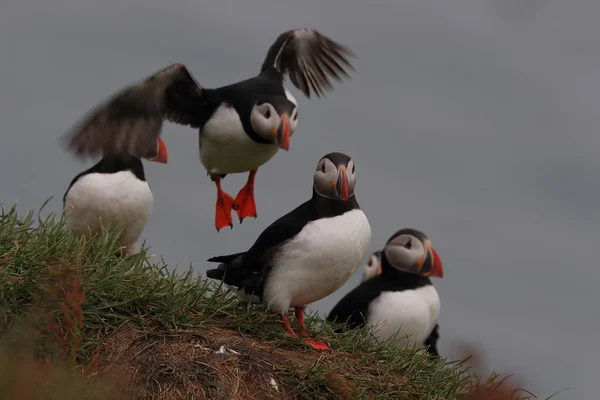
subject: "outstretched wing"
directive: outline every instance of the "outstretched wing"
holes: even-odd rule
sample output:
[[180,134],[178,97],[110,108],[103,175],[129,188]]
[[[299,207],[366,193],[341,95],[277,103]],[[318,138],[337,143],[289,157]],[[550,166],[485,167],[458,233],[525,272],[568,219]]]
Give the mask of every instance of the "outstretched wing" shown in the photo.
[[282,74],[287,72],[290,79],[294,85],[310,98],[311,88],[319,98],[326,90],[332,90],[330,76],[341,82],[343,76],[350,77],[344,67],[355,70],[348,58],[354,55],[349,49],[321,34],[316,29],[296,29],[282,33],[269,49],[261,70],[263,72],[273,68]]
[[150,76],[143,81],[125,88],[104,103],[94,109],[63,138],[68,149],[77,156],[113,155],[117,154],[126,155],[130,153],[139,157],[146,153],[147,148],[153,140],[161,134],[162,123],[164,119],[183,125],[199,127],[203,113],[202,108],[204,104],[201,87],[183,64],[173,64]]

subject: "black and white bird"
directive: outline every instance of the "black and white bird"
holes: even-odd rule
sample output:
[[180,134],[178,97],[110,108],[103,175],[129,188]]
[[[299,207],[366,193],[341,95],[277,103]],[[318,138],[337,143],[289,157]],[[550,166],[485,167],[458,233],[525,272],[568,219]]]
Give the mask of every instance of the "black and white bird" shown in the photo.
[[[115,155],[104,157],[92,167],[75,176],[63,197],[63,213],[66,218],[65,223],[68,228],[73,229],[81,235],[92,235],[100,233],[103,228],[108,230],[121,229],[118,244],[120,248],[116,253],[125,255],[130,254],[134,251],[138,240],[144,228],[153,206],[153,194],[146,179],[142,161],[137,157],[122,157]],[[166,146],[158,136],[144,154],[144,158],[154,162],[167,163],[168,158]]]
[[438,356],[437,341],[439,337],[437,322],[440,310],[440,298],[429,277],[443,277],[443,268],[442,261],[425,234],[414,229],[407,228],[398,231],[389,239],[381,253],[381,273],[364,281],[340,300],[327,317],[329,322],[346,323],[349,329],[361,327],[366,324],[375,325],[374,334],[377,340],[382,341],[394,338],[402,343],[415,342],[428,348],[429,353]]
[[[339,289],[359,267],[368,252],[371,241],[371,230],[368,220],[359,206],[354,193],[356,178],[354,161],[347,155],[340,153],[330,153],[319,160],[314,176],[312,198],[274,222],[264,230],[250,249],[241,253],[211,258],[207,261],[221,263],[218,267],[207,271],[207,277],[220,280],[226,284],[237,288],[239,297],[257,296],[261,303],[274,312],[279,314],[288,333],[295,337],[295,333],[291,326],[287,315],[289,307],[294,307],[296,317],[300,326],[300,336],[308,336],[305,326],[303,312],[306,306],[327,296]],[[314,348],[324,350],[328,348],[322,341],[306,341]]]
[[382,251],[375,251],[369,258],[368,262],[363,268],[362,272],[361,281],[363,282],[374,277],[382,273],[381,266],[381,257]]
[[[354,53],[313,29],[296,29],[282,33],[270,47],[258,75],[236,83],[214,89],[202,87],[184,64],[172,64],[148,77],[142,82],[127,87],[96,108],[72,129],[65,138],[69,150],[79,157],[94,155],[139,154],[146,144],[161,134],[164,120],[199,129],[200,160],[217,187],[215,224],[217,231],[226,226],[233,226],[231,211],[236,210],[241,223],[245,217],[257,217],[254,196],[254,183],[257,169],[271,159],[282,148],[289,151],[290,138],[298,125],[298,105],[296,99],[283,85],[283,74],[287,73],[292,83],[309,98],[312,90],[319,98],[327,90],[333,90],[331,78],[341,81],[343,76],[350,77],[346,69],[354,69],[348,60]],[[229,174],[249,172],[248,180],[235,199],[221,189],[221,179]]]
[[[379,275],[382,273],[381,261],[382,251],[380,250],[374,252],[369,258],[367,264],[363,267],[361,279],[362,282],[366,281]],[[424,341],[423,346],[427,348],[429,353],[435,356],[439,356],[437,348],[437,342],[439,338],[439,326],[440,325],[436,324],[432,332],[426,340]]]

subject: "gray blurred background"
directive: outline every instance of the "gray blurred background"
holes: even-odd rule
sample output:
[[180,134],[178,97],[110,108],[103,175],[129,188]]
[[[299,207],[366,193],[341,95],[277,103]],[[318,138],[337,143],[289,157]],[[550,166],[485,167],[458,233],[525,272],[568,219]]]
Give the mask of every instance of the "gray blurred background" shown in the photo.
[[[319,158],[329,151],[347,152],[357,163],[357,197],[373,228],[373,250],[379,249],[393,232],[408,225],[427,232],[444,262],[446,278],[435,282],[442,300],[440,347],[445,356],[458,356],[457,345],[466,340],[485,349],[487,368],[522,375],[521,383],[542,397],[570,387],[556,399],[598,399],[597,339],[599,295],[594,292],[600,279],[597,260],[600,190],[596,178],[600,168],[599,149],[600,101],[600,3],[596,0],[491,0],[331,1],[247,0],[242,1],[142,0],[0,0],[0,117],[3,127],[0,161],[1,201],[5,207],[18,200],[21,212],[39,207],[48,196],[55,196],[47,211],[60,212],[62,195],[73,176],[93,163],[76,161],[60,147],[57,139],[91,108],[123,86],[140,79],[173,62],[186,63],[202,86],[216,87],[256,75],[270,44],[286,29],[310,26],[352,48],[359,55],[353,80],[339,85],[325,99],[307,99],[288,83],[300,104],[300,122],[288,153],[281,152],[257,174],[256,190],[258,217],[217,233],[214,227],[215,188],[199,162],[196,131],[167,123],[162,134],[171,156],[166,166],[146,162],[147,175],[155,195],[155,210],[144,234],[154,253],[162,254],[172,268],[186,269],[191,263],[200,274],[207,268],[205,258],[246,249],[267,225],[311,196],[312,173]],[[324,314],[359,281],[359,272],[342,289],[312,306]],[[246,175],[226,177],[223,188],[234,196],[246,180]]]

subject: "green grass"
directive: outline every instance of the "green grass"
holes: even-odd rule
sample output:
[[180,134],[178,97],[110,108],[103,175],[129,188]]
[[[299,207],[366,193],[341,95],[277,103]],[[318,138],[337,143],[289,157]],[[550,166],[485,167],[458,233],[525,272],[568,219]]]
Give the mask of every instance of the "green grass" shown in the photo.
[[[496,374],[479,386],[479,377],[469,371],[465,363],[432,359],[420,348],[399,348],[392,342],[370,345],[371,332],[368,328],[338,334],[316,314],[307,315],[307,330],[332,345],[332,351],[317,352],[287,335],[276,317],[260,307],[239,303],[236,298],[212,282],[195,278],[192,269],[184,274],[170,273],[162,260],[153,261],[145,247],[139,254],[119,259],[114,254],[116,235],[106,232],[92,239],[78,237],[65,229],[63,219],[51,214],[43,218],[30,212],[20,216],[14,207],[0,216],[0,399],[55,398],[59,399],[174,398],[249,399],[253,398],[328,399],[492,399],[489,395],[481,397],[472,394],[475,387],[488,389],[502,382]],[[514,397],[497,397],[501,399],[534,399],[527,392],[517,391]],[[222,345],[238,354],[220,355],[216,353]]]

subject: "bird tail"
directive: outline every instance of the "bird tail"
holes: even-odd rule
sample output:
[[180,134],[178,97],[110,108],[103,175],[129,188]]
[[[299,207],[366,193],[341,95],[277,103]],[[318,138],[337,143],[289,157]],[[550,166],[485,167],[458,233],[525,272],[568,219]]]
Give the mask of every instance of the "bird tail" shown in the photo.
[[236,258],[245,254],[247,252],[242,252],[238,253],[227,255],[218,256],[212,257],[207,260],[209,262],[216,262],[223,263],[227,264],[230,261]]
[[[206,261],[211,262],[216,262],[220,263],[217,268],[207,270],[205,275],[209,278],[223,281],[229,266],[234,269],[237,267],[235,265],[231,265],[234,261],[238,259],[246,253],[245,252],[238,253],[227,255],[211,257]],[[234,282],[224,282],[228,284],[232,284]]]
[[227,267],[226,264],[221,264],[216,268],[207,270],[206,273],[207,278],[209,278],[219,280],[223,280]]

